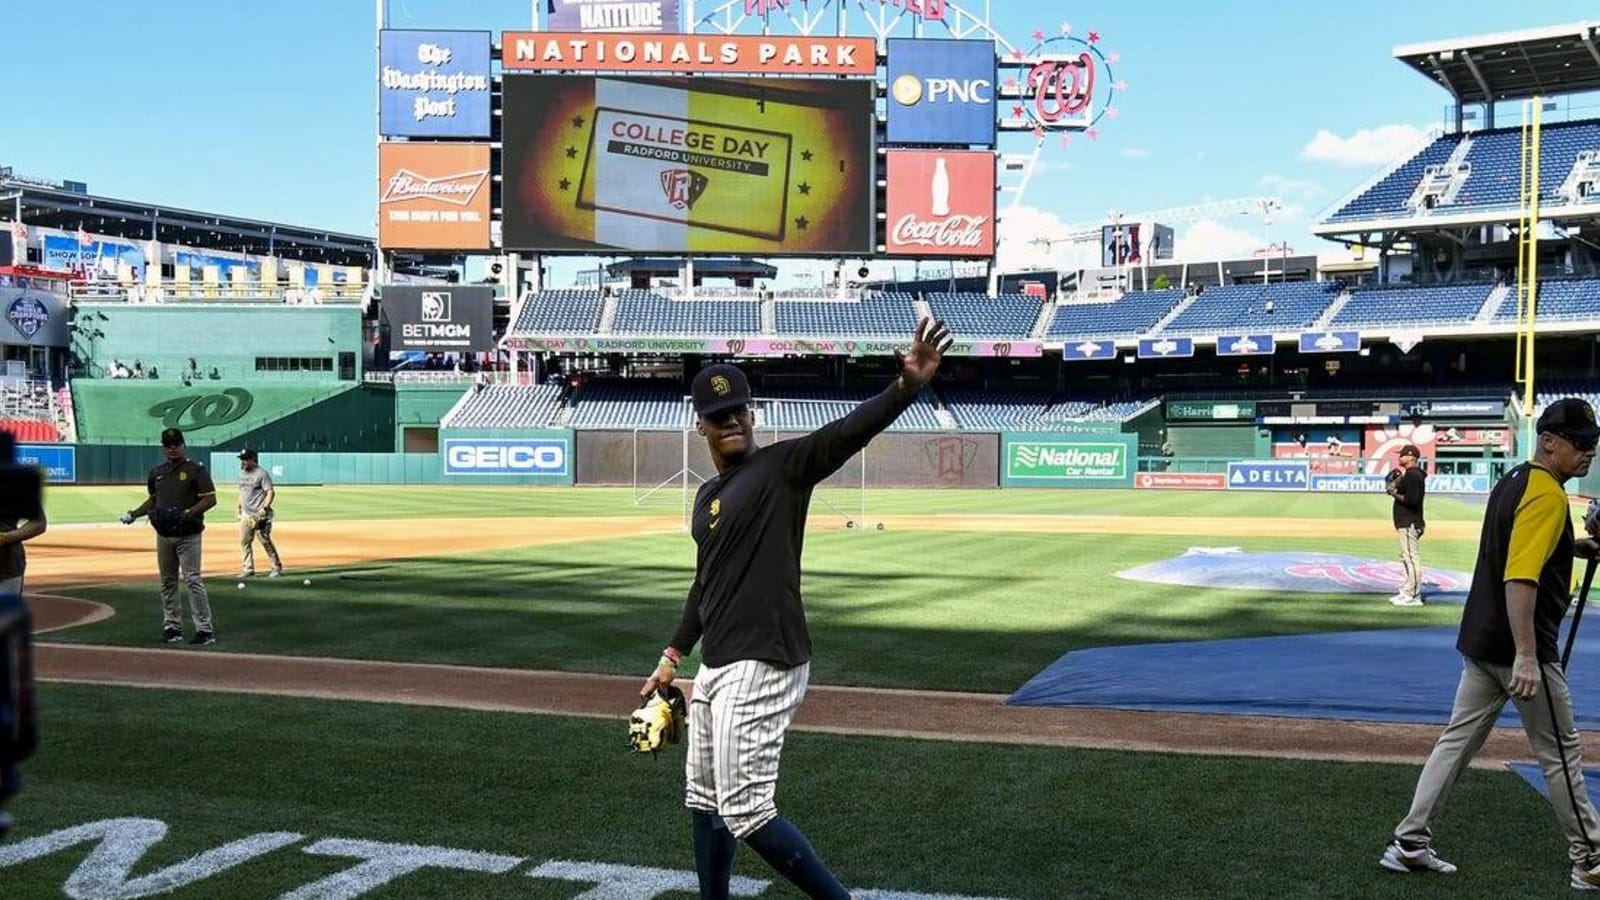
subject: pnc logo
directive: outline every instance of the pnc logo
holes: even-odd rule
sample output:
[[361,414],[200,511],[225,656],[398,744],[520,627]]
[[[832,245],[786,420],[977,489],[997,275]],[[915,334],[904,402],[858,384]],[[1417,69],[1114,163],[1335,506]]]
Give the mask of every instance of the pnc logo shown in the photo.
[[967,78],[931,77],[923,79],[911,74],[905,74],[897,78],[891,87],[891,96],[902,106],[912,107],[925,100],[930,104],[987,104],[993,101],[993,83],[990,79],[978,78]]

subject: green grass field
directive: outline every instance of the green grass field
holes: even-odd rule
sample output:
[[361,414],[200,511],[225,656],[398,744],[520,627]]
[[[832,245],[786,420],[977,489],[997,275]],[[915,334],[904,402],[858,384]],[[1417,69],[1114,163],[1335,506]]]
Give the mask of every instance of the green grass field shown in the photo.
[[[141,876],[260,831],[296,831],[305,840],[161,897],[274,898],[344,870],[354,861],[304,853],[302,848],[327,837],[428,845],[519,857],[517,870],[505,875],[427,870],[361,897],[633,897],[526,874],[551,859],[690,871],[680,747],[653,761],[625,753],[623,723],[380,705],[62,685],[43,686],[44,748],[28,766],[15,840],[115,816],[160,819],[172,830],[132,871]],[[1563,846],[1547,803],[1510,773],[1469,772],[1437,829],[1441,846],[1464,870],[1452,879],[1388,876],[1375,866],[1386,835],[1408,802],[1417,767],[1252,760],[795,734],[786,748],[779,806],[806,829],[827,859],[854,887],[1005,898],[1112,897],[1550,897],[1566,890]],[[1332,551],[1392,559],[1393,541],[1325,538],[1289,526],[1275,538],[829,530],[808,536],[804,572],[818,683],[1010,692],[1063,653],[1085,646],[1454,623],[1459,606],[1396,610],[1377,595],[1303,595],[1161,587],[1117,579],[1117,570],[1176,555],[1193,545]],[[314,585],[258,579],[240,593],[229,578],[211,578],[221,642],[207,651],[354,657],[644,675],[676,622],[692,571],[693,543],[675,533],[360,565],[313,572]],[[1386,520],[1387,503],[1376,497],[1030,491],[870,492],[869,516],[942,512]],[[279,539],[292,569],[296,521],[482,515],[491,528],[495,517],[672,514],[672,504],[635,507],[626,490],[287,488],[280,505]],[[152,646],[159,614],[150,578],[77,592],[116,607],[113,619],[49,636],[52,641]],[[82,847],[0,870],[0,897],[57,897],[87,851]],[[137,489],[61,488],[48,497],[53,523],[106,522],[139,497]],[[1473,540],[1424,539],[1426,565],[1470,571]],[[1430,518],[1470,522],[1482,513],[1473,501],[1431,497]],[[737,874],[768,881],[774,876],[746,849]],[[777,881],[762,897],[798,896]]]

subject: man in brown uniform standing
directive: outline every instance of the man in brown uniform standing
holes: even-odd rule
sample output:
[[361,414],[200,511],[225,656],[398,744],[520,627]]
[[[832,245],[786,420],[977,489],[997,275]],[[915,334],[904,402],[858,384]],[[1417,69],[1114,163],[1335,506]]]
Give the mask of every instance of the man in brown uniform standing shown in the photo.
[[189,643],[197,645],[212,644],[215,636],[208,594],[201,574],[203,514],[216,505],[215,485],[207,468],[200,462],[187,458],[185,438],[178,428],[168,428],[161,433],[161,444],[167,461],[151,470],[147,482],[148,495],[145,501],[122,517],[123,524],[130,524],[147,514],[157,535],[157,550],[164,618],[161,641],[168,643],[182,642],[182,610],[179,598],[178,577],[182,574],[187,584],[195,632]]

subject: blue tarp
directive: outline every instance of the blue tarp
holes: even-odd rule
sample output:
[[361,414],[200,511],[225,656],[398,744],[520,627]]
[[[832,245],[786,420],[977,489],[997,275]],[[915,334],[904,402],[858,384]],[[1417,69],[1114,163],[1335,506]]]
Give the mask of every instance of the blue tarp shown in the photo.
[[[1135,581],[1181,586],[1284,592],[1393,594],[1401,586],[1404,574],[1398,559],[1383,560],[1349,555],[1295,551],[1266,552],[1246,551],[1237,547],[1196,547],[1189,548],[1183,555],[1119,572],[1118,577]],[[1423,566],[1422,593],[1428,601],[1462,602],[1471,580],[1471,574]]]
[[[1548,784],[1539,765],[1535,763],[1508,763],[1507,768],[1524,779],[1535,790],[1548,799],[1549,795]],[[1585,767],[1583,770],[1590,800],[1596,807],[1600,809],[1600,796],[1596,792],[1600,787],[1600,769]]]
[[[1462,663],[1455,648],[1456,626],[1433,627],[1094,648],[1067,653],[1008,698],[1010,704],[1439,724],[1447,723]],[[1600,622],[1591,610],[1573,653],[1569,674],[1578,726],[1584,729],[1600,729]],[[1508,702],[1500,724],[1518,725],[1514,705]]]

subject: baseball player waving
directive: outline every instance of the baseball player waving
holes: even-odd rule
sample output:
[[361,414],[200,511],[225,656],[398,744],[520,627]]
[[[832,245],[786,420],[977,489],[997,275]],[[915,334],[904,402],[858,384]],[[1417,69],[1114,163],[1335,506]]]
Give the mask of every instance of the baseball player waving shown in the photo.
[[777,871],[811,898],[849,898],[848,892],[822,862],[800,829],[776,812],[775,789],[783,740],[806,691],[812,650],[800,593],[800,557],[812,491],[900,416],[933,377],[953,340],[942,321],[923,319],[907,352],[896,351],[899,374],[894,383],[844,416],[806,436],[759,448],[754,442],[749,383],[739,368],[725,364],[710,365],[696,375],[691,389],[700,433],[706,438],[717,474],[698,489],[691,530],[697,546],[696,572],[678,628],[640,694],[647,698],[671,682],[682,659],[700,642],[703,662],[695,679],[689,716],[686,805],[692,813],[693,845],[702,898],[727,899],[732,865],[739,840],[749,845]]

